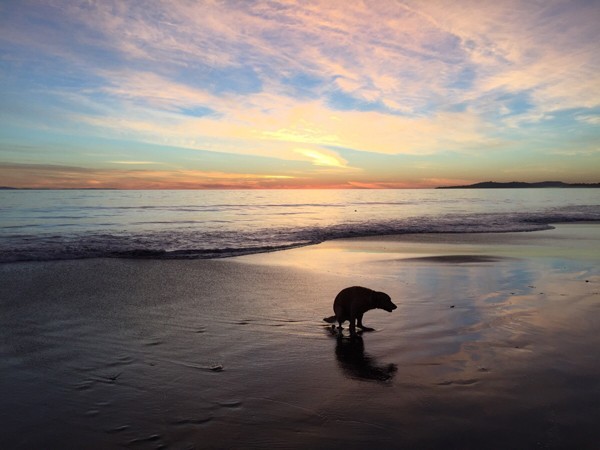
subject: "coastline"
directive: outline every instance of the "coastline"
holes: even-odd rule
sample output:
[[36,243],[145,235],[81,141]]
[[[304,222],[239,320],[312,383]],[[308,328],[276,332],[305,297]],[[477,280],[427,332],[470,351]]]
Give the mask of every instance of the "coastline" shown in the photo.
[[[104,448],[108,447],[297,448],[363,448],[368,445],[384,448],[592,448],[600,436],[594,420],[600,415],[600,371],[595,360],[600,339],[597,330],[600,301],[600,224],[568,224],[551,230],[522,233],[407,235],[335,240],[290,250],[213,260],[146,260],[100,259],[0,264],[0,318],[3,382],[0,395],[4,400],[0,411],[6,448],[59,447]],[[399,308],[391,314],[372,310],[364,321],[378,330],[354,342],[332,336],[322,318],[331,314],[332,299],[341,288],[358,284],[388,292]]]
[[265,251],[275,251],[342,238],[414,233],[477,233],[531,231],[551,228],[548,224],[564,221],[600,220],[597,191],[593,189],[523,189],[518,191],[485,190],[469,191],[397,190],[365,191],[361,190],[257,191],[205,191],[200,194],[192,191],[43,191],[38,192],[20,191],[2,194],[6,212],[0,232],[0,262],[39,261],[102,258],[197,259],[225,258]]

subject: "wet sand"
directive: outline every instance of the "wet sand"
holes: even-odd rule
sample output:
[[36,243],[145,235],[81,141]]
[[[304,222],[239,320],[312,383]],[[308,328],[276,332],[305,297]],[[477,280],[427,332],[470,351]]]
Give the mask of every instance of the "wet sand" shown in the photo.
[[[576,224],[541,232],[469,235],[398,236],[336,241],[287,251],[221,260],[185,261],[127,260],[92,260],[0,265],[0,448],[413,448],[417,449],[598,448],[600,406],[600,224]],[[399,308],[391,314],[380,310],[366,313],[364,323],[377,329],[354,340],[336,337],[321,319],[330,314],[335,293],[350,285],[363,285],[389,293]]]

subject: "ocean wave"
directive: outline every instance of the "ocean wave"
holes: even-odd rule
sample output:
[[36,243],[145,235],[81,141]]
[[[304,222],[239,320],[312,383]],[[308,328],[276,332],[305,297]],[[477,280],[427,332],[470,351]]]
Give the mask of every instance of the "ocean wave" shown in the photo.
[[255,226],[248,228],[231,228],[234,224],[222,220],[229,228],[217,229],[206,227],[199,223],[194,227],[170,229],[171,222],[164,222],[159,230],[130,231],[83,231],[67,233],[48,232],[18,233],[4,237],[0,242],[0,262],[37,261],[94,258],[199,259],[223,258],[247,254],[274,251],[318,243],[334,239],[399,234],[520,232],[542,230],[552,228],[551,224],[587,221],[600,221],[600,207],[585,205],[546,209],[540,212],[524,212],[443,214],[395,219],[391,218],[379,219],[375,217],[364,220],[341,221],[321,226],[296,223],[285,226]]

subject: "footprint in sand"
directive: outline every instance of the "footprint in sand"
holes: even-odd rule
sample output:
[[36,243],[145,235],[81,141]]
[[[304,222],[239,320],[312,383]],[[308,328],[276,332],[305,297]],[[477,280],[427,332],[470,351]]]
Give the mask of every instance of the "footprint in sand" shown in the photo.
[[439,387],[440,386],[459,385],[464,386],[472,385],[477,383],[480,381],[477,379],[468,379],[466,380],[453,380],[436,383]]
[[191,419],[182,419],[172,422],[172,424],[177,426],[190,425],[201,425],[209,422],[213,419],[212,415],[211,417],[196,419],[195,418]]
[[218,403],[221,407],[228,408],[237,408],[242,406],[242,401],[238,400],[229,400],[231,401],[218,402]]
[[157,441],[161,439],[161,435],[158,434],[154,434],[147,437],[133,439],[129,441],[129,444],[140,444],[149,442],[153,442]]
[[106,430],[106,432],[111,434],[116,433],[122,432],[127,430],[131,427],[128,425],[122,425],[120,426]]
[[131,356],[127,355],[119,356],[116,360],[111,362],[106,365],[109,367],[113,367],[123,365],[127,365],[131,364],[135,361],[134,360]]

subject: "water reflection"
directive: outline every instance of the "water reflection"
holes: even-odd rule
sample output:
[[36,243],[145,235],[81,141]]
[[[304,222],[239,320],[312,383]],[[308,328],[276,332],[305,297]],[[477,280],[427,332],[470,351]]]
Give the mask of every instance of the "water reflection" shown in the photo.
[[346,376],[350,378],[374,381],[388,381],[392,379],[397,371],[397,364],[389,363],[387,364],[378,362],[378,360],[367,353],[365,353],[364,342],[361,336],[350,339],[341,336],[337,336],[337,340],[335,352],[338,363]]

